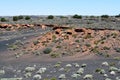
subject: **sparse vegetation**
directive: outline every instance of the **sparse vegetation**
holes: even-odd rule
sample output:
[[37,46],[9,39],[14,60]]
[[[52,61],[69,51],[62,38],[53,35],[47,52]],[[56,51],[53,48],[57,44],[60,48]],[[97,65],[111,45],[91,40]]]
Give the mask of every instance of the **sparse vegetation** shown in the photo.
[[30,16],[26,16],[25,19],[26,20],[30,20],[32,18]]
[[56,58],[60,57],[60,54],[58,53],[50,53],[50,55],[52,58]]
[[[0,46],[2,46],[0,49],[0,53],[2,53],[2,49],[3,50],[5,54],[0,54],[0,64],[0,76],[0,80],[10,80],[8,79],[15,80],[19,80],[15,78],[19,77],[23,79],[20,80],[54,80],[60,79],[67,80],[89,80],[99,79],[102,80],[119,80],[119,76],[120,70],[119,66],[120,64],[120,59],[119,55],[120,51],[120,31],[118,30],[111,30],[108,26],[110,26],[113,28],[110,23],[108,22],[113,21],[112,24],[113,25],[117,26],[119,22],[119,18],[113,18],[113,20],[112,20],[111,15],[108,20],[108,18],[104,18],[101,22],[99,26],[96,24],[99,24],[98,19],[96,16],[92,20],[90,17],[86,18],[83,16],[84,19],[79,20],[79,19],[67,18],[62,18],[56,16],[53,20],[49,20],[45,17],[36,18],[38,19],[36,20],[41,22],[39,23],[38,23],[33,19],[37,17],[31,16],[31,18],[30,22],[29,20],[25,20],[25,16],[15,16],[19,19],[15,21],[12,21],[12,25],[10,24],[2,24],[5,23],[9,23],[7,22],[1,22],[0,27],[2,34],[0,34]],[[47,28],[45,29],[41,29],[42,23],[43,21],[44,23]],[[72,24],[75,28],[69,28]],[[108,29],[107,29],[101,25],[107,26],[108,27]],[[7,45],[10,50],[6,51]],[[102,29],[97,29],[100,25]],[[12,78],[2,78],[4,77],[8,77],[10,76]],[[9,19],[9,18],[4,17],[7,19],[11,20],[13,17]],[[83,28],[85,23],[85,27],[90,27],[87,29],[88,28]],[[54,32],[58,30],[59,34]],[[56,61],[62,61],[64,62],[60,62],[56,63]],[[64,24],[61,25],[61,24],[63,20]],[[57,24],[60,21],[61,21],[60,24]],[[69,27],[63,27],[66,26],[67,24],[68,26]],[[118,22],[113,22],[116,20]],[[20,30],[16,28],[21,28]],[[7,29],[11,31],[6,31]],[[5,64],[7,63],[5,62],[9,63],[11,64]],[[53,23],[57,23],[54,25],[53,24]],[[81,27],[76,27],[76,26],[80,26]],[[33,27],[34,28],[29,28],[29,27]],[[19,66],[18,62],[20,62]],[[48,23],[50,24],[45,24]],[[92,28],[94,29],[89,29]],[[75,30],[77,29],[78,31]],[[16,64],[13,63],[15,62]]]
[[21,15],[17,17],[19,18],[17,19],[23,19],[25,18]]
[[101,18],[107,18],[105,19],[109,18],[109,15],[101,15]]
[[71,17],[77,19],[82,19],[82,17],[83,16],[79,15],[76,14]]
[[4,18],[1,18],[0,20],[1,22],[5,22],[8,21]]
[[120,18],[120,14],[115,16],[116,18]]
[[17,16],[13,16],[13,21],[18,21],[19,20]]
[[36,45],[40,42],[37,40],[32,42],[34,43],[32,44]]
[[115,48],[116,52],[120,52],[120,48]]
[[48,54],[52,52],[52,49],[50,48],[45,48],[43,52],[46,54]]
[[52,15],[50,15],[46,18],[49,19],[53,19],[55,17]]

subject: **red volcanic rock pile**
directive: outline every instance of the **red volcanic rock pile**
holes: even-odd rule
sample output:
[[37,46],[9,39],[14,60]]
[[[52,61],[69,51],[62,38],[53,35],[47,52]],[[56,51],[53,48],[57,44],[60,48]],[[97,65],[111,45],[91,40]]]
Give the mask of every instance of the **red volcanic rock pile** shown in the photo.
[[52,27],[57,26],[55,25],[42,24],[0,24],[0,29],[8,29],[9,28],[11,30],[21,29],[28,28],[34,28],[36,26],[43,28],[41,29],[46,29],[46,27],[49,27],[47,26]]
[[46,33],[46,34],[39,38],[39,37],[35,39],[34,40],[34,41],[38,41],[38,43],[37,44],[33,44],[33,42],[31,42],[31,47],[27,48],[30,50],[31,49],[32,51],[39,50],[41,51],[47,47],[49,47],[53,49],[51,50],[55,53],[59,53],[61,56],[63,53],[67,53],[67,55],[79,54],[90,53],[103,53],[108,54],[112,52],[115,52],[115,48],[120,48],[120,31],[116,30],[96,30],[83,28],[73,29],[66,29],[56,28],[54,31]]
[[[120,31],[118,30],[111,30],[97,29],[79,28],[73,28],[67,27],[53,26],[53,30],[42,35],[40,33],[40,37],[34,37],[30,43],[26,45],[23,46],[27,48],[21,48],[23,52],[24,51],[25,51],[29,53],[35,53],[37,50],[39,53],[43,53],[43,50],[46,48],[51,48],[52,50],[51,54],[56,54],[60,56],[72,55],[77,54],[79,55],[89,53],[102,54],[106,55],[111,53],[115,53],[115,49],[117,48],[120,49]],[[32,27],[36,26],[36,23],[35,25],[29,24],[16,24],[13,26],[19,27]],[[42,29],[46,29],[45,28],[50,25],[43,25],[37,24],[38,27],[39,25]],[[7,26],[8,28],[8,24],[1,24],[0,26],[4,27]],[[10,27],[14,25],[9,25],[9,27]]]

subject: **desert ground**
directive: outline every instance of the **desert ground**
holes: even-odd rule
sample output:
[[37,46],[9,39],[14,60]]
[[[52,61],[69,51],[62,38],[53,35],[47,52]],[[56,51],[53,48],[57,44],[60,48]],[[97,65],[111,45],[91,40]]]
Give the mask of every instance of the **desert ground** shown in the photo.
[[44,16],[31,16],[31,19],[27,20],[21,19],[17,21],[12,21],[12,17],[7,17],[5,18],[9,21],[2,22],[1,20],[0,25],[0,80],[120,80],[120,18],[111,17],[107,18],[91,17],[85,17],[85,16],[81,19],[79,19],[71,18],[71,16],[63,17],[55,16],[54,19],[49,19]]

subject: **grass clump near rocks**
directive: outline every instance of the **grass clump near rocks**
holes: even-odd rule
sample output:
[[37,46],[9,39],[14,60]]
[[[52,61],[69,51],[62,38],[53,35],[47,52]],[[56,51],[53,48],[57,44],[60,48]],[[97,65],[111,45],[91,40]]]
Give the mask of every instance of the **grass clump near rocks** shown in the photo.
[[120,60],[120,57],[115,57],[112,59],[119,60]]
[[100,74],[105,74],[105,70],[100,68],[98,68],[94,71]]
[[60,57],[60,54],[58,53],[50,53],[50,55],[52,58],[56,58]]
[[115,48],[115,51],[120,53],[120,48]]
[[43,53],[44,51],[44,54],[48,54],[52,52],[52,49],[51,48],[48,48],[44,49]]
[[32,44],[36,45],[40,42],[37,40],[32,42],[34,43]]
[[56,78],[52,78],[49,80],[58,80]]

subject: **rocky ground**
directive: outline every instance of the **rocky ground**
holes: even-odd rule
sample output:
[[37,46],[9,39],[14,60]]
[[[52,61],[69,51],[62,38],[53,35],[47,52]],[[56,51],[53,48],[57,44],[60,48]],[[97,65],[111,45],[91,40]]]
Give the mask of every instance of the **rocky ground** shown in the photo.
[[[47,20],[36,18],[38,19],[30,21],[24,22],[20,21],[16,22],[7,22],[5,23],[1,22],[0,27],[0,76],[0,80],[61,80],[114,80],[120,80],[120,29],[119,20],[113,18],[106,21],[106,20],[99,22],[99,20],[88,20],[84,19],[80,20],[76,19],[62,19],[56,18],[53,20]],[[38,21],[39,23],[35,23],[35,21]],[[87,26],[87,28],[82,26]],[[107,27],[100,26],[103,25]],[[87,22],[91,22],[90,24]],[[95,27],[98,26],[97,28]]]

